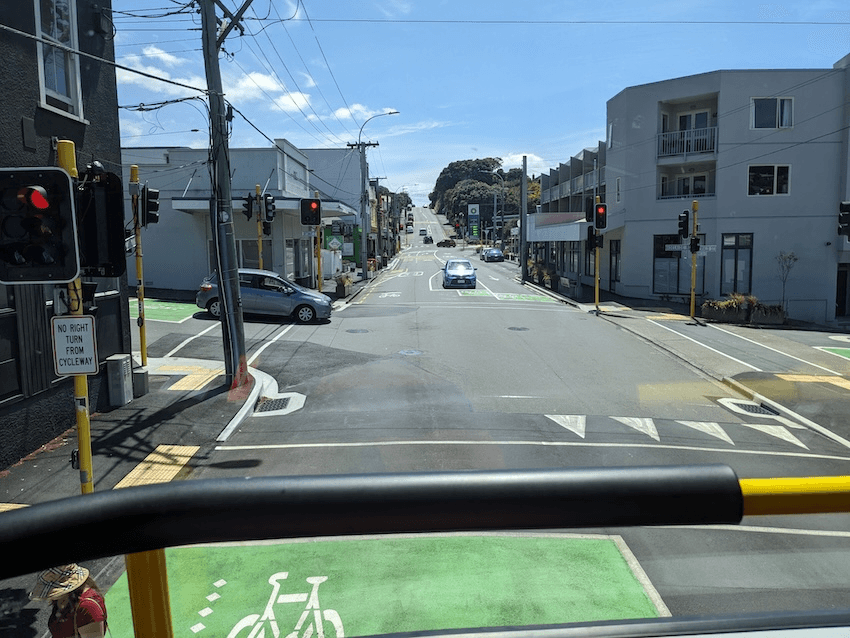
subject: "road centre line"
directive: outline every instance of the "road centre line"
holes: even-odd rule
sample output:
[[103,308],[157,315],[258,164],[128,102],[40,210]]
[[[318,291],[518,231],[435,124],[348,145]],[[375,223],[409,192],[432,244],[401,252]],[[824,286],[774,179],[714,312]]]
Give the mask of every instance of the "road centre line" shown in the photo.
[[577,447],[639,449],[667,449],[672,450],[770,456],[828,460],[847,462],[850,458],[843,456],[820,454],[814,453],[748,450],[733,448],[717,448],[663,444],[617,443],[566,441],[496,440],[481,441],[465,440],[409,440],[405,441],[388,441],[317,443],[239,445],[220,445],[215,447],[215,451],[243,451],[356,448],[374,447],[414,446],[499,446]]
[[819,369],[826,371],[834,375],[841,376],[841,373],[837,372],[816,364],[807,361],[798,357],[791,355],[769,346],[722,328],[714,324],[709,324],[709,326],[727,334],[734,336],[782,355]]
[[674,333],[675,334],[720,355],[728,358],[757,372],[762,372],[762,370],[756,367],[739,360],[727,354],[713,348],[692,338],[655,321],[651,319],[648,319],[649,322],[657,326]]
[[206,329],[197,334],[190,337],[186,339],[169,352],[165,354],[163,358],[173,357],[176,352],[181,349],[189,343],[195,339],[220,326],[220,325],[217,321],[210,326]]

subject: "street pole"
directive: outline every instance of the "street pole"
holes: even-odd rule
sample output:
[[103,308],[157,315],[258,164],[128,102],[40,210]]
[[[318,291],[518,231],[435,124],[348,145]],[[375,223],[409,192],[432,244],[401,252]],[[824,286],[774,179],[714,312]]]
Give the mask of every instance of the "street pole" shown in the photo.
[[[219,289],[222,300],[221,322],[224,340],[226,382],[232,389],[250,383],[251,378],[248,372],[241,302],[238,278],[238,266],[232,215],[232,201],[227,123],[228,119],[226,112],[218,56],[221,43],[234,23],[216,39],[218,29],[215,12],[215,0],[201,0],[201,10],[204,60],[208,90],[212,148],[210,154],[214,168],[213,191],[210,221],[217,250]],[[238,18],[251,1],[248,0],[239,12]]]
[[258,184],[255,185],[255,204],[257,216],[257,235],[258,257],[258,268],[262,270],[264,268],[262,252],[262,232],[263,228],[262,224],[264,219],[264,211],[261,207],[261,186]]
[[[695,319],[695,290],[696,282],[697,260],[697,253],[692,251],[691,254],[691,279],[690,302],[690,318]],[[692,232],[692,237],[697,237],[698,221],[698,214],[699,202],[693,199],[692,204],[693,217]]]
[[136,274],[138,282],[137,290],[138,310],[138,316],[137,323],[139,330],[141,361],[142,368],[147,365],[147,353],[146,328],[144,306],[143,252],[142,247],[142,238],[140,222],[140,184],[138,174],[138,165],[131,165],[129,189],[131,196],[135,242],[135,254]]
[[528,201],[527,184],[527,158],[524,154],[522,165],[521,197],[520,206],[520,250],[521,272],[521,281],[524,282],[528,279],[528,273],[526,253],[527,249],[526,243],[527,215],[527,205]]

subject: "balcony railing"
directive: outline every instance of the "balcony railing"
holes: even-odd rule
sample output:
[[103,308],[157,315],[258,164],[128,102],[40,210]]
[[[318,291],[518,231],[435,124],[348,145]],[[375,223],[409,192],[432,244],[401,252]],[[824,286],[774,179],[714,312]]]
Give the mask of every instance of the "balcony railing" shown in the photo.
[[712,153],[716,151],[716,137],[717,127],[704,128],[663,133],[658,135],[657,157],[665,157],[679,155],[685,155],[693,153]]

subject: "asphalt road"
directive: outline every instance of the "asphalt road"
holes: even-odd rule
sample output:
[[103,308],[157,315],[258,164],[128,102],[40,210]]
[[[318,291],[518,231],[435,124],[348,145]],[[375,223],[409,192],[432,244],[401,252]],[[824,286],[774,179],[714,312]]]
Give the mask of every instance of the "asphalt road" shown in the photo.
[[[260,475],[637,465],[721,462],[731,465],[741,477],[846,474],[848,448],[793,419],[765,412],[711,375],[617,324],[519,285],[515,263],[483,263],[470,248],[443,249],[423,244],[417,228],[428,227],[437,242],[442,232],[434,217],[417,209],[416,232],[406,237],[409,247],[354,299],[338,306],[329,322],[308,326],[245,318],[246,341],[252,364],[278,381],[277,401],[220,438],[204,464],[193,472],[195,478]],[[849,558],[846,516],[813,516],[747,520],[741,528],[591,530],[620,535],[673,616],[800,609],[825,609],[844,605]],[[671,339],[697,340],[730,366],[729,375],[778,370],[804,374],[825,374],[823,361],[790,356],[744,340],[732,330],[675,323]],[[217,324],[200,311],[180,324],[148,324],[152,356],[221,357],[221,337]],[[439,271],[446,257],[467,256],[478,269],[476,290],[443,290]]]

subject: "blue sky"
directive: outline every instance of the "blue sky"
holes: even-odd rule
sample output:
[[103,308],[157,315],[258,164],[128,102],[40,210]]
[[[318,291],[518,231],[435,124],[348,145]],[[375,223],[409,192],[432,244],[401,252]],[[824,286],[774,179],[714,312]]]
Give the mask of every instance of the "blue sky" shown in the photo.
[[[850,51],[850,5],[845,1],[815,1],[780,4],[761,1],[666,1],[524,2],[497,0],[254,0],[245,14],[244,35],[235,30],[228,36],[220,61],[225,97],[238,111],[232,126],[231,147],[269,147],[267,138],[284,138],[300,148],[341,147],[356,141],[366,118],[394,109],[400,114],[375,118],[362,128],[362,139],[380,143],[368,151],[371,176],[383,177],[390,190],[406,190],[417,204],[425,204],[439,172],[452,161],[488,157],[502,157],[504,169],[520,166],[523,154],[528,158],[529,173],[539,174],[605,137],[605,102],[626,87],[720,69],[777,68],[829,68]],[[198,13],[176,13],[184,2],[113,0],[116,58],[121,65],[194,87],[206,87]],[[204,105],[191,99],[144,112],[120,109],[122,146],[207,146],[209,126]],[[119,69],[119,105],[130,107],[201,95],[193,90]],[[234,12],[244,0],[223,0]]]

